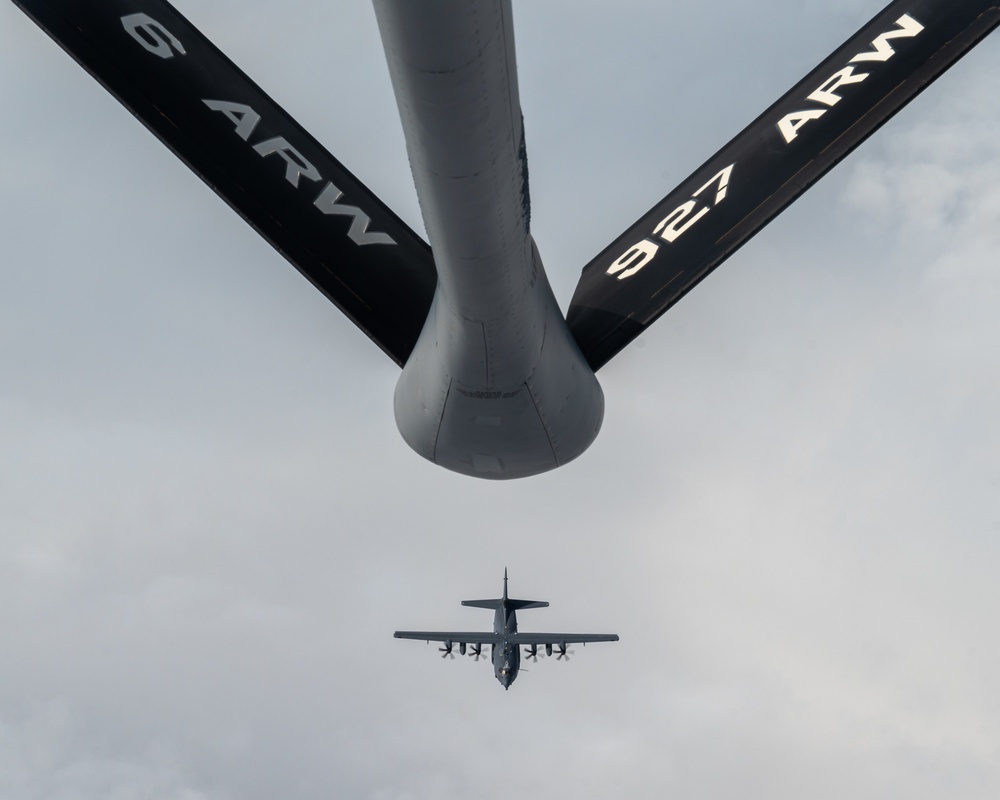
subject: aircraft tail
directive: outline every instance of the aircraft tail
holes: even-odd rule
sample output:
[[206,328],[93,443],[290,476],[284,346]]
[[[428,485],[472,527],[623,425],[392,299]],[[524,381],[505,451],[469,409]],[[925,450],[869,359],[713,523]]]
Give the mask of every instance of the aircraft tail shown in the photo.
[[468,600],[462,601],[462,605],[496,610],[500,608],[504,605],[510,610],[515,610],[546,607],[550,604],[546,601],[541,601],[514,599],[508,598],[507,585],[508,580],[506,567],[505,569],[504,576],[504,586],[503,597],[498,599]]
[[569,308],[567,322],[591,368],[598,370],[654,321],[999,24],[1000,11],[995,0],[894,0],[835,52],[599,254],[584,269]]
[[499,599],[467,600],[463,600],[461,605],[495,610],[501,608],[503,600],[498,598]]
[[522,600],[518,599],[508,599],[507,604],[508,609],[515,610],[548,607],[549,603],[545,601]]
[[426,319],[437,282],[435,265],[428,245],[184,17],[165,0],[13,0],[25,12],[313,284],[400,366],[406,362]]
[[[506,607],[511,610],[515,610],[546,607],[550,604],[546,601],[539,601],[515,599],[506,599]],[[496,599],[468,600],[461,601],[463,606],[475,607],[495,610],[500,608],[505,601],[501,598]]]

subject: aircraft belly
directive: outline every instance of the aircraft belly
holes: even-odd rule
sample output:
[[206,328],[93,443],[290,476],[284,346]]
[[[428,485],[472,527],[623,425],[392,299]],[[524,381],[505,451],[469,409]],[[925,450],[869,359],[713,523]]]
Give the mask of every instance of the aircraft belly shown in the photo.
[[493,372],[489,381],[483,364],[487,339],[480,328],[456,321],[443,307],[440,297],[436,297],[429,318],[396,386],[394,405],[397,425],[406,442],[422,456],[442,466],[468,475],[496,479],[522,477],[553,469],[577,457],[592,443],[602,425],[604,402],[600,385],[576,345],[554,301],[523,325],[542,329],[541,344],[531,364],[518,364]]
[[509,1],[457,0],[417,3],[407,0],[379,0],[375,6],[420,205],[438,271],[438,294],[459,318],[478,321],[499,320],[530,293],[536,275],[529,232],[526,161],[522,148],[523,130],[517,87]]
[[396,386],[395,405],[396,423],[405,440],[421,455],[452,470],[485,478],[521,477],[548,470],[575,458],[594,440],[603,418],[603,393],[571,334],[553,296],[530,233],[526,159],[516,77],[510,1],[446,0],[415,4],[410,0],[376,0],[375,6],[423,217],[437,267],[438,285],[424,328]]
[[549,438],[527,387],[523,385],[500,392],[475,392],[455,385],[450,395],[438,438],[436,461],[459,471],[484,477],[504,478],[508,472],[535,474],[558,466]]

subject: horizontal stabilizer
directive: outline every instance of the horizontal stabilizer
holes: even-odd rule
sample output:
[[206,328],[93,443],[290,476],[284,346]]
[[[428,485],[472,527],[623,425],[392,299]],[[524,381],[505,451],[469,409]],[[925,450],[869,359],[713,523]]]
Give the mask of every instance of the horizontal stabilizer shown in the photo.
[[[423,326],[436,286],[436,273],[430,248],[340,163],[165,0],[14,0],[23,10],[306,277],[400,365],[406,361]],[[325,75],[327,94],[336,94],[337,75]]]
[[466,606],[497,610],[505,602],[509,610],[516,610],[546,607],[550,604],[546,601],[539,601],[512,599],[486,599],[482,600],[468,600],[462,601],[462,605]]
[[676,189],[642,217],[585,267],[567,314],[568,324],[591,368],[600,368],[743,244],[997,26],[1000,16],[996,0],[895,0]]
[[495,610],[500,608],[503,602],[503,599],[486,599],[482,600],[463,600],[461,605],[466,606],[489,609]]
[[508,599],[507,604],[508,609],[513,610],[517,610],[537,608],[548,607],[549,603],[546,601],[521,600],[515,599]]

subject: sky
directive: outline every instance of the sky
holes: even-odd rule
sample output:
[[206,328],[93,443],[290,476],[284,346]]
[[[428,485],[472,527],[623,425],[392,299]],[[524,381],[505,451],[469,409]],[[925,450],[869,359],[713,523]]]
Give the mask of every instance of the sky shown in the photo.
[[[1000,338],[1000,105],[1000,38],[984,42],[599,372],[607,403],[603,430],[588,452],[556,472],[512,482],[484,482],[443,471],[412,453],[395,430],[391,401],[398,368],[14,7],[0,3],[0,688],[0,799],[13,800],[493,799],[516,796],[781,800],[993,798],[1000,778]],[[513,4],[531,180],[534,237],[563,310],[584,264],[881,9],[879,0],[592,2],[541,0]],[[371,6],[296,0],[177,0],[176,6],[418,232],[423,229]],[[522,629],[618,632],[620,643],[577,648],[570,664],[540,659],[505,693],[486,662],[441,659],[434,645],[392,639],[394,629],[490,629],[490,613],[461,607],[460,599],[498,596],[506,566],[512,595],[550,601],[551,608],[520,614]]]

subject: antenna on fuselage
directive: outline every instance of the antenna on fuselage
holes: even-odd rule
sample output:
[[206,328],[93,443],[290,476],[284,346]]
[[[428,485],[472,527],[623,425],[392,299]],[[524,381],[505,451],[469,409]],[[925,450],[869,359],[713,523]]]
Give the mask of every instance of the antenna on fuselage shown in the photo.
[[508,598],[507,584],[508,578],[507,573],[507,569],[505,566],[504,577],[504,581],[503,600],[506,605]]

